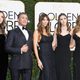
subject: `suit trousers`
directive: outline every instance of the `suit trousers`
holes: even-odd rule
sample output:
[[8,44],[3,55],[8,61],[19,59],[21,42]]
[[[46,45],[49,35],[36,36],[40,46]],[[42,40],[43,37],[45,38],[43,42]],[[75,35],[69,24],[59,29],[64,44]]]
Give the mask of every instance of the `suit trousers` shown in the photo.
[[24,80],[31,80],[32,70],[30,69],[13,69],[12,71],[11,69],[12,79],[13,80],[20,80],[20,74],[23,79]]

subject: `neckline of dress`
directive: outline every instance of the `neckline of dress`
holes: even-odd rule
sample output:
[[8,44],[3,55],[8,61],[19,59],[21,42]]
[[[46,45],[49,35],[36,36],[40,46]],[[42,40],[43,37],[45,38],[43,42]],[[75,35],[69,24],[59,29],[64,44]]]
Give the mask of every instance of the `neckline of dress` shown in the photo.
[[80,35],[79,37],[76,33],[75,35],[79,38],[80,38]]
[[69,34],[69,33],[65,35],[63,35],[59,34],[63,37],[64,37],[71,34]]
[[46,37],[50,37],[50,35],[47,35],[41,34]]

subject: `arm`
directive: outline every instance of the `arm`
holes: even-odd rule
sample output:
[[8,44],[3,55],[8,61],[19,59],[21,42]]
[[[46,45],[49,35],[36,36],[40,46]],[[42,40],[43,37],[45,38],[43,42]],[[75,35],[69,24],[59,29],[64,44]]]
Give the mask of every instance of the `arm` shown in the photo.
[[70,45],[69,46],[71,51],[75,50],[75,41],[71,35]]
[[71,37],[70,44],[69,46],[71,51],[75,50],[75,40],[73,38],[73,32],[74,28],[72,28],[70,32]]
[[35,31],[33,35],[33,40],[34,52],[35,55],[38,63],[38,67],[42,70],[43,68],[43,66],[38,54],[37,44],[38,42],[38,31]]
[[57,45],[57,34],[56,29],[54,32],[52,45],[54,51],[56,49]]
[[17,54],[15,53],[20,54],[21,52],[20,48],[14,47],[13,48],[14,40],[14,36],[15,38],[14,33],[13,31],[9,31],[8,35],[7,36],[6,43],[5,47],[7,52],[14,54]]

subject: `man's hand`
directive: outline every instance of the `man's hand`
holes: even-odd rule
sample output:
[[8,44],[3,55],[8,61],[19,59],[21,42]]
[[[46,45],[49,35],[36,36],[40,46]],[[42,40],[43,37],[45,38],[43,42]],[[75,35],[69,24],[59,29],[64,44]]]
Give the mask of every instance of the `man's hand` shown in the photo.
[[28,45],[26,44],[22,46],[21,49],[21,53],[29,51],[28,50]]

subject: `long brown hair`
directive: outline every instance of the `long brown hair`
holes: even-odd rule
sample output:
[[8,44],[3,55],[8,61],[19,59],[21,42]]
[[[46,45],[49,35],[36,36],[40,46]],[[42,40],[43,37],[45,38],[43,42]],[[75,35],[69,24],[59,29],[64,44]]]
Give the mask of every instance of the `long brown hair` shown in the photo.
[[[57,34],[60,34],[61,32],[61,26],[62,26],[60,21],[60,17],[63,16],[65,16],[67,18],[66,14],[62,13],[58,16],[58,21],[57,25],[58,23],[57,30]],[[70,27],[68,23],[68,19],[66,24],[67,26],[67,30],[70,31]]]
[[2,12],[3,16],[3,21],[0,25],[0,29],[1,33],[4,33],[5,31],[6,22],[5,21],[5,16],[3,12],[4,11],[0,11],[1,14]]
[[47,14],[43,13],[40,13],[39,17],[39,21],[37,26],[38,28],[38,32],[41,34],[43,34],[42,21],[44,18],[45,16],[47,18],[48,22],[48,23],[45,29],[46,29],[46,32],[49,36],[50,32],[50,20]]
[[76,25],[73,32],[74,34],[78,32],[79,30],[80,32],[80,15],[79,15],[76,20]]

